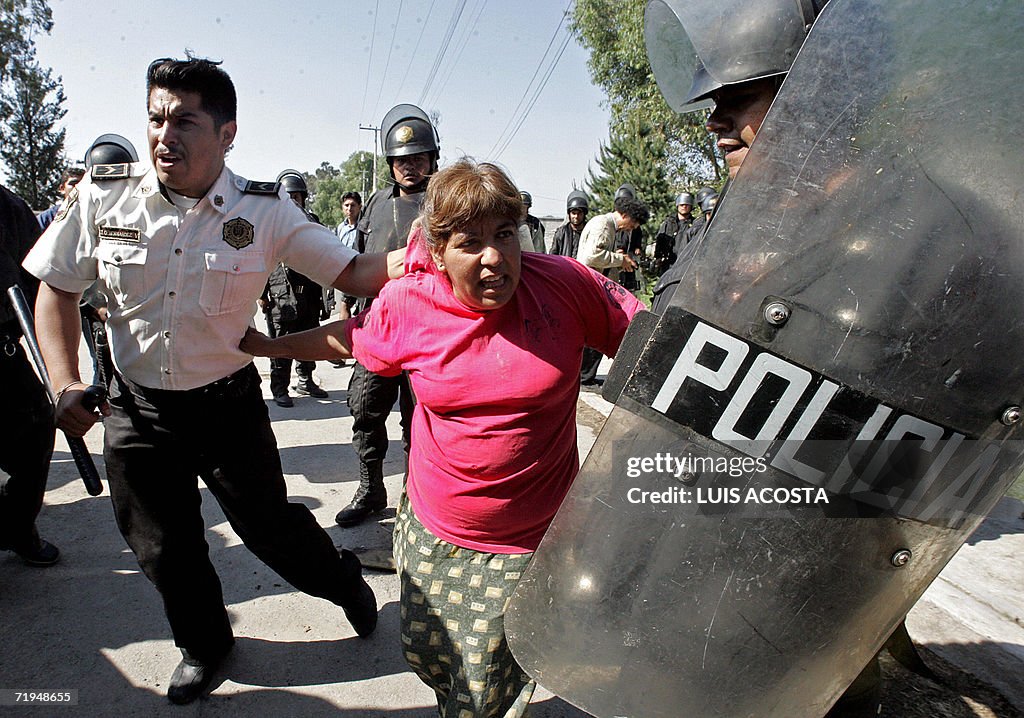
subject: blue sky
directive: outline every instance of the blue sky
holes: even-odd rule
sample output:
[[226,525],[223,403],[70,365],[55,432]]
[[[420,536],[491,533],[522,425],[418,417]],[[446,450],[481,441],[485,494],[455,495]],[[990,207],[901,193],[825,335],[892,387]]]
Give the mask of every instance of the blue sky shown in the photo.
[[[607,131],[608,115],[602,92],[590,83],[586,51],[570,40],[528,116],[502,153],[495,158],[495,144],[508,139],[510,122],[519,118],[565,39],[565,27],[555,33],[569,0],[345,0],[307,0],[284,12],[285,3],[207,1],[155,2],[148,0],[50,0],[55,26],[50,36],[37,38],[39,60],[62,76],[66,97],[67,153],[80,160],[93,138],[108,131],[123,134],[145,154],[145,68],[154,57],[182,56],[187,48],[201,56],[222,60],[239,94],[238,137],[228,163],[239,175],[269,181],[287,166],[311,172],[324,160],[337,165],[357,149],[370,149],[373,133],[359,130],[359,125],[378,125],[386,111],[397,102],[410,102],[439,113],[443,163],[466,154],[481,160],[495,160],[507,168],[519,186],[533,193],[535,214],[563,215],[565,198],[575,182],[582,183]],[[459,7],[463,9],[430,85],[429,78]]]

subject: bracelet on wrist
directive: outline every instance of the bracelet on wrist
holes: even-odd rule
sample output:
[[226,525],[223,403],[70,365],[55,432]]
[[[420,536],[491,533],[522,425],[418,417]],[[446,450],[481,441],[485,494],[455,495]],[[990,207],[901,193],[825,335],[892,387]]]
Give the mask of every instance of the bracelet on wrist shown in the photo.
[[54,407],[56,407],[64,394],[67,390],[76,385],[85,383],[80,380],[76,380],[68,384],[55,393],[53,401]]

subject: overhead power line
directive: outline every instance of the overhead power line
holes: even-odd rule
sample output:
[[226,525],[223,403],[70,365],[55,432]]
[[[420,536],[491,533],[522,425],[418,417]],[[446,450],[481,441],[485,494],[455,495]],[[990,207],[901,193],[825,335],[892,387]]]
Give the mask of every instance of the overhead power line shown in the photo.
[[459,67],[461,58],[483,13],[484,9],[486,8],[487,0],[481,0],[477,9],[475,15],[471,13],[473,19],[456,42],[457,50],[453,59],[448,63],[447,70],[444,74],[444,79],[438,86],[436,92],[432,93],[432,100],[435,104],[443,94],[444,90],[454,73],[455,69]]
[[394,23],[391,41],[388,47],[388,51],[377,97],[371,114],[375,117],[378,109],[385,82],[387,81],[392,50],[394,45],[398,27],[401,20],[402,8],[404,0],[399,0],[398,9]]
[[433,8],[436,0],[431,0],[431,2],[422,25],[410,59],[406,64],[406,70],[396,93],[396,99],[400,99],[402,90],[405,84],[412,67],[416,65],[416,57],[426,28],[429,23]]
[[[529,115],[546,86],[549,79],[572,37],[569,31],[565,28],[565,36],[560,47],[550,60],[545,69],[545,64],[569,14],[572,4],[571,0],[564,12],[538,65],[520,100],[501,133],[488,154],[489,159],[497,160],[511,142]],[[534,82],[541,73],[544,67],[543,76],[534,88]]]
[[377,0],[374,12],[374,17],[371,34],[370,43],[370,50],[367,65],[367,72],[364,84],[364,89],[360,112],[360,117],[364,116],[368,88],[372,66],[374,43],[376,32],[376,25],[379,8],[379,0]]
[[443,38],[436,58],[428,74],[426,82],[419,98],[418,103],[422,105],[436,77],[437,73],[465,7],[467,0],[459,0],[454,10],[448,27]]

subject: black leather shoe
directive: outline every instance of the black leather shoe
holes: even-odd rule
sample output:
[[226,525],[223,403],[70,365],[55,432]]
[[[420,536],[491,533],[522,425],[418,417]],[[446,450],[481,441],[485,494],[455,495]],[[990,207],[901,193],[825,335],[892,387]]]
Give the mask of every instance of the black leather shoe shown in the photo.
[[[378,619],[376,599],[374,592],[360,574],[357,583],[353,590],[353,597],[345,602],[342,606],[346,617],[360,638],[368,638],[375,630]],[[342,553],[351,555],[354,560],[358,561],[352,553],[344,549]]]
[[197,699],[209,685],[213,678],[219,663],[208,664],[189,658],[183,658],[176,668],[170,680],[167,695],[171,702],[180,705],[189,704]]
[[329,394],[311,379],[305,381],[301,381],[292,388],[297,394],[317,398],[328,398]]
[[286,394],[282,395],[273,397],[275,404],[281,407],[290,408],[294,406],[294,403],[291,397]]
[[386,497],[378,499],[373,499],[366,497],[354,499],[351,503],[336,514],[336,522],[339,526],[346,527],[350,527],[358,525],[371,515],[379,512],[387,507],[387,501]]
[[48,567],[58,563],[60,556],[60,552],[57,547],[42,539],[35,538],[33,545],[23,548],[20,547],[13,549],[17,554],[27,565],[35,567]]

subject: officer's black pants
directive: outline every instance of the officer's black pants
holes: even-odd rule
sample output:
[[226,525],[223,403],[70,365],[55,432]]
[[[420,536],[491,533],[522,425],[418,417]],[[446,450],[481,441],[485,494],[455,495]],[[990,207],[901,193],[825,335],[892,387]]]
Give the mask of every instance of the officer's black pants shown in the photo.
[[[268,335],[272,338],[319,327],[319,318],[315,315],[300,316],[293,321],[287,322],[282,322],[278,311],[265,312],[268,326]],[[289,358],[271,358],[270,363],[270,386],[272,395],[276,397],[288,394],[288,387],[290,380],[293,360]],[[300,383],[310,380],[315,369],[315,361],[295,361],[296,373]]]
[[0,548],[32,549],[35,535],[35,521],[42,505],[53,448],[55,431],[53,411],[43,387],[32,368],[22,347],[14,340],[0,341],[0,381],[6,393],[4,429],[0,431],[0,469],[9,477],[0,487]]
[[216,661],[229,649],[233,639],[217,575],[209,559],[197,477],[201,477],[245,545],[289,583],[307,593],[343,605],[352,595],[352,585],[361,570],[355,557],[342,558],[327,535],[304,505],[288,502],[278,451],[256,369],[252,364],[228,378],[202,389],[181,392],[141,388],[117,377],[112,385],[111,414],[105,421],[105,458],[110,489],[119,528],[135,554],[140,566],[161,594],[176,644],[201,661]]
[[584,348],[580,374],[580,379],[581,383],[592,383],[596,378],[603,355],[600,351],[589,347]]
[[406,374],[395,377],[384,377],[369,371],[357,363],[353,370],[348,389],[348,403],[353,419],[353,446],[362,463],[384,460],[388,446],[387,418],[397,398],[400,402],[403,447],[407,454],[409,447],[409,429],[415,401]]

